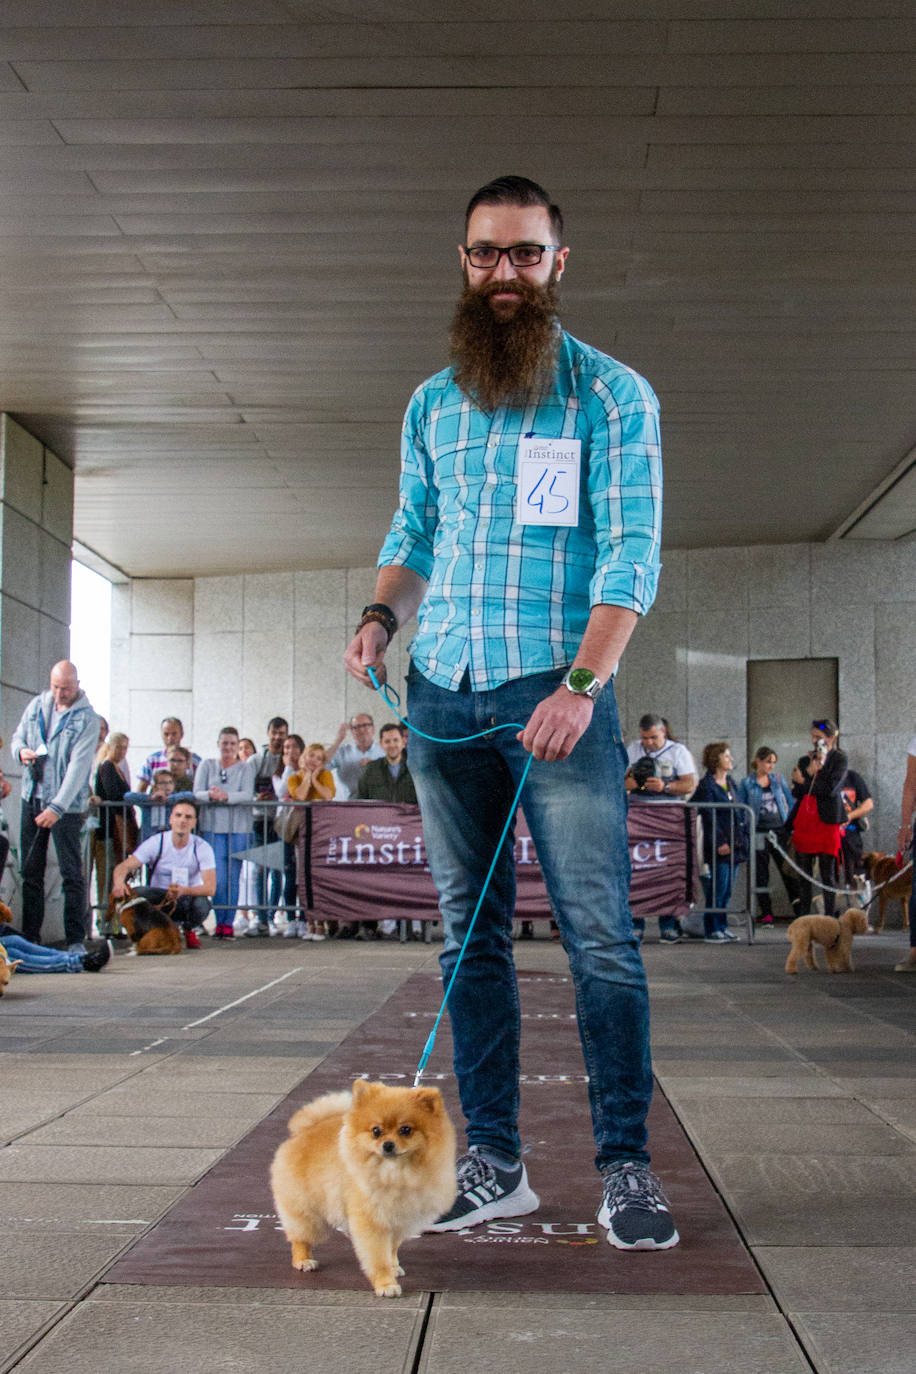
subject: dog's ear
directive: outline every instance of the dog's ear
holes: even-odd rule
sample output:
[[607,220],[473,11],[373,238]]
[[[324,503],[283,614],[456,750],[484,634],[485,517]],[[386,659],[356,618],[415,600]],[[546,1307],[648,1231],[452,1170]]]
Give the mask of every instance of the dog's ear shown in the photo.
[[12,971],[19,967],[24,961],[20,959],[16,959],[7,963],[7,967]]
[[369,1088],[369,1082],[364,1078],[357,1078],[352,1085],[352,1100],[355,1105],[364,1098]]
[[0,923],[5,924],[13,924],[13,919],[12,912],[6,904],[0,901]]
[[418,1106],[428,1111],[430,1114],[435,1115],[441,1112],[443,1108],[441,1095],[438,1089],[432,1088],[416,1090],[416,1102]]

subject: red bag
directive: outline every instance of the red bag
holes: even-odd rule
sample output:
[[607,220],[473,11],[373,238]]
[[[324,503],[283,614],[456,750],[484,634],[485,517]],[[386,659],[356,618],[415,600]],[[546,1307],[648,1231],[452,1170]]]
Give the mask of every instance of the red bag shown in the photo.
[[801,800],[793,825],[792,840],[797,851],[806,854],[826,854],[838,857],[841,851],[841,826],[823,823],[818,814],[816,801],[810,792]]

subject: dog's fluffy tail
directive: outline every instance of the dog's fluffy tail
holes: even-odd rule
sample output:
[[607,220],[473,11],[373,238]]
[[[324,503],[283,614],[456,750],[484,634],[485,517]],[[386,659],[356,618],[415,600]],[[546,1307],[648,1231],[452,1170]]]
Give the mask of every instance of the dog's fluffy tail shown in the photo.
[[288,1124],[289,1134],[294,1135],[319,1121],[335,1115],[346,1113],[350,1108],[352,1101],[352,1092],[347,1091],[327,1094],[303,1106],[293,1115]]

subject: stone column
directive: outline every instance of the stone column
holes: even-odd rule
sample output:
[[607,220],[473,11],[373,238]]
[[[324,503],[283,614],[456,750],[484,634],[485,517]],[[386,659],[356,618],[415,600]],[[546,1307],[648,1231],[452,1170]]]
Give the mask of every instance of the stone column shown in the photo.
[[[7,414],[0,415],[0,732],[4,740],[0,763],[14,790],[3,805],[12,841],[18,849],[20,765],[9,755],[9,741],[29,699],[46,686],[51,665],[69,655],[73,470]],[[58,879],[52,844],[48,872],[48,901],[42,936],[47,942],[63,936]],[[11,873],[6,875],[0,893],[18,915],[18,890]]]

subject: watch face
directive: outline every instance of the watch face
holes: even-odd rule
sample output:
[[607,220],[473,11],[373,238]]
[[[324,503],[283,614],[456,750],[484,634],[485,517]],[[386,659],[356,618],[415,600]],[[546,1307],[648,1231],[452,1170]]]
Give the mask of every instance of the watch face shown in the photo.
[[576,692],[585,692],[595,679],[595,674],[590,670],[586,668],[578,668],[570,671],[568,675],[569,686]]

